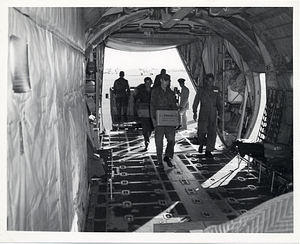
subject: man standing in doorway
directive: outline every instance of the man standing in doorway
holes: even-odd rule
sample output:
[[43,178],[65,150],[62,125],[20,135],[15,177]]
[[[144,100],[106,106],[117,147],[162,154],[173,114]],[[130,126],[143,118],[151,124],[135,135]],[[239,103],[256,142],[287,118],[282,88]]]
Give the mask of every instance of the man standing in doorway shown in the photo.
[[[158,126],[157,122],[156,111],[159,110],[178,110],[176,103],[175,93],[170,88],[170,84],[171,80],[169,74],[162,74],[160,81],[162,81],[160,85],[152,90],[150,105],[151,116],[154,128],[155,128],[155,140],[157,156],[158,166],[163,168],[163,159],[167,163],[168,167],[173,167],[171,160],[174,154],[175,138],[175,128],[172,126]],[[163,139],[165,135],[167,141],[167,145],[164,158],[162,157],[163,151]]]
[[179,79],[178,80],[179,84],[181,88],[180,97],[180,101],[179,105],[181,120],[181,127],[180,129],[186,130],[187,128],[187,117],[186,113],[189,108],[189,90],[185,85],[185,79],[181,78]]
[[161,79],[162,75],[166,74],[166,70],[165,69],[161,69],[161,70],[160,74],[156,75],[153,86],[153,88],[160,86],[161,82]]
[[[115,95],[116,101],[117,114],[118,118],[118,122],[121,122],[121,116],[123,115],[124,119],[126,122],[127,120],[127,111],[128,101],[130,97],[130,89],[128,81],[124,78],[125,74],[124,71],[120,71],[119,76],[120,77],[116,80],[115,81],[113,87],[113,91]],[[123,114],[122,115],[122,110],[123,112]]]
[[213,74],[210,73],[206,75],[204,82],[204,86],[199,88],[194,100],[193,105],[193,118],[196,122],[197,118],[197,108],[200,101],[200,107],[198,123],[198,129],[197,133],[199,142],[199,147],[198,152],[202,153],[203,148],[206,138],[206,150],[205,155],[208,157],[213,157],[211,152],[214,150],[216,139],[217,111],[221,119],[222,117],[222,109],[221,98],[219,94],[219,87],[213,86],[214,78]]

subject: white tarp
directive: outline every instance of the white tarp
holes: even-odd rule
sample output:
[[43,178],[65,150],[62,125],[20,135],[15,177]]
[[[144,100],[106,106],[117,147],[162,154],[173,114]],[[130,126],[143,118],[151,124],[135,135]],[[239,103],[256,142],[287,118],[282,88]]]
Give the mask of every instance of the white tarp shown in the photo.
[[87,182],[87,162],[86,135],[87,115],[84,97],[84,22],[81,16],[81,10],[77,8],[9,8],[9,37],[13,35],[28,43],[28,63],[31,91],[24,93],[14,93],[12,89],[12,77],[10,71],[15,62],[9,62],[8,73],[7,100],[8,104],[7,119],[7,213],[7,230],[38,231],[71,231],[73,219],[78,217],[78,230],[83,229],[87,200],[88,189]]
[[219,68],[221,67],[218,67],[219,58],[218,57],[219,53],[218,55],[219,38],[217,38],[213,36],[210,36],[206,37],[203,49],[202,55],[202,59],[204,66],[206,74],[211,73],[216,77],[216,74]]

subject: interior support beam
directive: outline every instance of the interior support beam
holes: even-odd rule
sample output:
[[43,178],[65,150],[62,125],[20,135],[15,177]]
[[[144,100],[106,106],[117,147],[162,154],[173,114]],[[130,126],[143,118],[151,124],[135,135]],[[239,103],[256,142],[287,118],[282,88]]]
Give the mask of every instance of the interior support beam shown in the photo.
[[195,8],[192,7],[186,7],[179,9],[171,18],[171,19],[163,25],[162,24],[162,28],[166,29],[170,29],[171,28],[175,25],[188,14]]
[[[202,35],[193,36],[185,33],[178,33],[174,34],[170,33],[152,33],[148,35],[150,36],[143,34],[145,33],[117,33],[110,36],[111,37],[117,39],[134,39],[138,40],[149,39],[164,39],[164,40],[168,39],[172,40],[176,39],[181,40],[197,40],[200,38],[197,36],[202,36]],[[203,36],[208,36],[208,34],[204,34]]]
[[89,38],[86,43],[86,53],[85,51],[86,57],[90,52],[93,48],[106,39],[106,37],[131,22],[133,22],[142,19],[146,17],[150,14],[150,10],[142,10],[126,15],[122,16],[116,20],[112,22],[104,28]]
[[209,14],[213,16],[226,17],[241,13],[247,9],[249,8],[245,7],[212,7],[210,8],[209,9]]
[[97,68],[96,77],[96,123],[98,129],[102,131],[104,130],[103,120],[102,105],[103,84],[104,63],[105,47],[105,46],[103,42],[101,44],[97,46],[96,51],[96,70]]
[[[255,15],[254,17],[250,17],[249,20],[250,22],[254,24],[259,22],[263,22],[270,19],[274,18],[281,15],[282,14],[290,10],[289,9],[288,7],[277,7],[279,8],[266,8],[266,11],[264,11],[263,13]],[[268,9],[270,10],[268,11],[267,11]]]
[[100,97],[100,88],[99,90],[100,84],[100,69],[99,71],[100,63],[100,55],[101,49],[100,51],[100,46],[97,46],[96,51],[96,66],[97,70],[96,75],[96,81],[95,79],[96,85],[95,83],[96,87],[96,104],[95,108],[96,112],[96,128],[98,128],[100,127],[99,122],[99,115]]
[[251,69],[252,70],[258,72],[265,72],[265,65],[263,60],[261,56],[260,50],[256,43],[254,43],[250,37],[237,27],[228,21],[222,18],[215,17],[211,17],[204,13],[199,16],[200,17],[195,17],[191,18],[191,20],[204,25],[212,29],[215,33],[229,41],[237,50],[242,56],[245,62],[247,62]]

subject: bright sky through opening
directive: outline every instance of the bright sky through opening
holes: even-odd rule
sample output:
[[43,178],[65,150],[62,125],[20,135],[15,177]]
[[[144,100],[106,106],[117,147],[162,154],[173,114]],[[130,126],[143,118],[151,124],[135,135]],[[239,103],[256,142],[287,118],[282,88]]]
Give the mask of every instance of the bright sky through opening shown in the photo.
[[145,68],[152,69],[152,68],[156,69],[160,69],[164,68],[168,70],[184,70],[184,67],[177,52],[175,48],[162,51],[148,52],[128,52],[115,50],[110,48],[105,48],[105,61],[104,68],[107,69],[133,69]]

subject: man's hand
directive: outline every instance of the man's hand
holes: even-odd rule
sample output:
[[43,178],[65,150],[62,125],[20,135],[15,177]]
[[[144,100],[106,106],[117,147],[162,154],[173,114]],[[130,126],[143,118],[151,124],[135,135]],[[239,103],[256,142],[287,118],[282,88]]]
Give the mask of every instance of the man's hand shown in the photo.
[[218,127],[221,128],[222,128],[223,122],[221,119],[218,119]]
[[197,121],[197,113],[194,113],[193,116],[194,121]]
[[220,121],[219,120],[217,125],[219,129],[220,128],[221,130],[222,126],[222,122]]
[[222,128],[223,122],[222,118],[222,114],[219,114],[217,118],[218,126],[220,128]]
[[157,123],[156,119],[153,119],[152,117],[152,121],[153,127],[157,127]]
[[96,119],[96,118],[92,113],[90,116],[89,114],[89,118],[91,121],[95,121]]
[[182,115],[184,111],[184,108],[180,106],[179,107],[179,113]]

